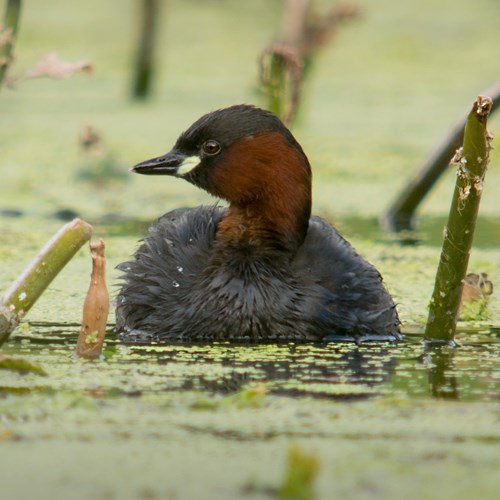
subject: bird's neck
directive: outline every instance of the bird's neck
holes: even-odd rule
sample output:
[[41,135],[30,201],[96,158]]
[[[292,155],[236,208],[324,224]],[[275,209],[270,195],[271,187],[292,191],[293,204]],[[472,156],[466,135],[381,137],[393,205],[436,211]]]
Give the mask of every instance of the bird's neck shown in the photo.
[[298,248],[303,242],[307,233],[311,209],[310,189],[305,188],[298,192],[290,192],[277,198],[270,198],[264,197],[243,205],[231,204],[218,227],[216,239],[216,246],[220,249],[236,250],[255,257],[261,255],[277,254],[284,253],[293,256]]
[[[252,255],[282,251],[294,253],[304,240],[307,232],[311,209],[311,172],[308,160],[300,146],[293,138],[277,132],[268,132],[245,138],[230,147],[225,157],[220,160],[216,168],[211,172],[212,193],[230,201],[229,209],[218,227],[216,242],[218,247],[242,250]],[[233,158],[237,158],[239,163],[234,163]]]

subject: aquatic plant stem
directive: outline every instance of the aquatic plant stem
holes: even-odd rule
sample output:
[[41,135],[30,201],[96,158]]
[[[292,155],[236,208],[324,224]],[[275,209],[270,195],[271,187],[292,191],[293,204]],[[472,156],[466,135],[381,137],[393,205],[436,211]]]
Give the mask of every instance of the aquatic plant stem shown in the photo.
[[92,232],[92,227],[81,219],[75,219],[61,228],[46,244],[7,291],[0,301],[0,345],[4,342],[34,304],[39,297],[61,270],[91,236]]
[[105,273],[106,262],[104,252],[105,246],[104,242],[101,238],[98,243],[90,244],[90,248],[92,260],[92,270],[89,288],[84,304],[82,325],[75,352],[75,356],[90,359],[100,358],[102,348],[104,341],[109,310],[109,296],[106,284]]
[[282,54],[281,54],[276,51],[270,52],[268,86],[267,91],[269,99],[268,106],[269,110],[278,116],[283,116],[284,100],[287,76],[285,70],[286,62]]
[[279,42],[273,43],[263,51],[260,60],[260,78],[262,85],[262,89],[267,101],[266,107],[279,116],[287,126],[291,126],[296,118],[301,98],[303,85],[315,55],[326,42],[333,37],[339,25],[349,19],[357,17],[359,13],[357,8],[351,4],[341,4],[335,5],[326,13],[320,15],[314,11],[312,0],[287,0],[284,5],[284,11],[282,33]]
[[320,463],[317,457],[307,452],[296,446],[291,446],[288,452],[288,461],[283,483],[277,495],[280,500],[308,500],[316,497],[314,489],[316,479],[319,472]]
[[142,0],[141,5],[141,25],[133,77],[132,96],[135,99],[146,99],[150,94],[151,87],[154,70],[154,56],[157,34],[157,27],[159,16],[160,2],[157,0]]
[[479,96],[473,106],[465,126],[463,147],[458,149],[451,163],[457,166],[457,179],[449,214],[448,222],[444,232],[444,240],[433,293],[430,304],[428,320],[425,332],[425,340],[453,344],[463,286],[468,264],[485,175],[489,159],[491,137],[487,130],[487,119],[492,107],[492,101],[490,97]]
[[311,7],[311,0],[286,0],[282,30],[282,43],[275,45],[270,54],[270,71],[269,109],[282,118],[286,125],[291,125],[297,113],[303,79],[304,59],[301,49],[301,40],[303,39],[307,21]]
[[12,53],[18,29],[21,6],[21,0],[8,0],[5,12],[3,30],[0,25],[0,87],[1,87],[13,58]]

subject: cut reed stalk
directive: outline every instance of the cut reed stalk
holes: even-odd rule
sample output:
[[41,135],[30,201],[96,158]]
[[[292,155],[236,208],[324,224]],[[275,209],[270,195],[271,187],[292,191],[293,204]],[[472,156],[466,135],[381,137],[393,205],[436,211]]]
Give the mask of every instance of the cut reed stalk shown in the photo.
[[444,240],[429,310],[429,314],[425,332],[425,340],[432,342],[454,344],[454,340],[463,286],[468,264],[485,176],[489,159],[491,135],[487,132],[487,120],[492,108],[492,101],[490,97],[479,96],[473,106],[465,126],[463,147],[458,149],[451,163],[457,166],[457,178],[447,225],[444,231]]
[[0,345],[4,342],[35,303],[46,288],[74,255],[91,236],[92,232],[92,227],[81,219],[75,219],[61,228],[45,245],[6,292],[0,302]]

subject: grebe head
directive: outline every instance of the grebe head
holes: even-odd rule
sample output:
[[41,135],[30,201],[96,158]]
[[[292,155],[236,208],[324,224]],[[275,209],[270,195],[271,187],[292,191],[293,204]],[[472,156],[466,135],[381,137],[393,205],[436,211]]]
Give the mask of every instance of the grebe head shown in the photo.
[[135,172],[148,175],[169,175],[182,178],[216,196],[229,201],[232,214],[245,212],[247,220],[259,220],[261,226],[267,223],[275,231],[300,243],[306,235],[311,208],[311,172],[309,162],[300,145],[280,120],[273,113],[248,105],[238,105],[205,114],[179,137],[172,150],[165,154],[140,163],[130,169]]

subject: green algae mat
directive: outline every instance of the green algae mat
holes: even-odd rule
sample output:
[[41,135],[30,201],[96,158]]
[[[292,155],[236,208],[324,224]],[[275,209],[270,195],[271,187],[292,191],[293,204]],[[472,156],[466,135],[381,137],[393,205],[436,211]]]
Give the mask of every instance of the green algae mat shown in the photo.
[[397,346],[381,345],[354,346],[347,344],[320,346],[297,345],[238,347],[222,344],[207,346],[124,346],[109,338],[103,362],[75,361],[70,356],[77,337],[69,326],[33,324],[9,344],[5,353],[26,358],[44,368],[46,375],[25,370],[2,372],[0,389],[2,488],[14,498],[247,498],[266,498],[280,487],[290,446],[299,446],[316,457],[321,468],[314,488],[319,498],[496,498],[500,462],[499,341],[492,331],[466,336],[460,349],[425,349],[413,338]]
[[[358,0],[361,18],[341,28],[334,42],[323,49],[311,69],[298,122],[292,131],[310,158],[314,174],[313,211],[331,220],[362,254],[379,268],[398,305],[407,340],[396,345],[353,344],[232,346],[227,344],[126,346],[112,334],[113,314],[102,360],[95,363],[72,359],[91,267],[87,249],[81,250],[50,286],[3,348],[0,364],[0,497],[8,499],[188,499],[287,498],[283,486],[293,449],[313,458],[318,470],[310,492],[294,498],[343,499],[497,499],[500,486],[500,301],[496,288],[488,302],[464,312],[455,349],[423,347],[421,341],[455,175],[451,168],[422,206],[416,245],[408,246],[379,230],[377,220],[406,180],[478,94],[498,79],[499,3],[486,0],[459,0],[404,2]],[[96,236],[106,239],[109,294],[116,296],[118,276],[114,266],[130,257],[149,223],[168,209],[214,202],[185,182],[128,175],[127,167],[168,150],[183,129],[205,112],[236,103],[261,103],[257,81],[259,52],[275,37],[281,22],[281,2],[260,1],[178,0],[163,3],[154,99],[140,104],[129,101],[130,68],[137,25],[136,1],[90,1],[69,7],[63,0],[23,3],[14,71],[30,69],[42,55],[56,50],[64,61],[90,59],[96,67],[93,76],[77,75],[66,81],[34,80],[0,92],[0,290],[6,289],[66,218],[78,215],[94,225]],[[497,289],[500,281],[500,114],[490,117],[490,129],[495,137],[469,270],[487,275]],[[78,144],[90,124],[102,139],[100,154],[87,155]],[[320,11],[330,3],[317,0]]]

